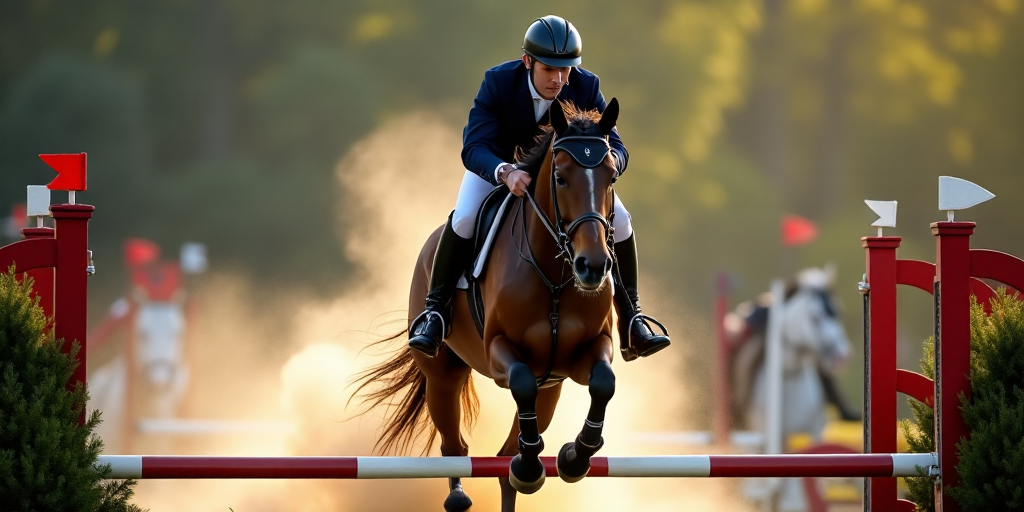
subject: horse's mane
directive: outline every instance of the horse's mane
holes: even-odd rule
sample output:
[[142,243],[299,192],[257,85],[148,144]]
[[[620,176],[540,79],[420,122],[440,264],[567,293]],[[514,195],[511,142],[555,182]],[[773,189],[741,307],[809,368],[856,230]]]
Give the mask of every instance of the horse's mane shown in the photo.
[[[532,178],[536,177],[545,158],[549,147],[554,136],[554,131],[550,124],[541,127],[542,132],[534,137],[533,145],[525,152],[522,147],[517,147],[515,153],[515,163],[519,169],[527,172]],[[587,110],[578,109],[572,102],[567,101],[561,103],[567,121],[570,127],[575,127],[581,132],[586,132],[597,127],[602,115],[597,109]]]

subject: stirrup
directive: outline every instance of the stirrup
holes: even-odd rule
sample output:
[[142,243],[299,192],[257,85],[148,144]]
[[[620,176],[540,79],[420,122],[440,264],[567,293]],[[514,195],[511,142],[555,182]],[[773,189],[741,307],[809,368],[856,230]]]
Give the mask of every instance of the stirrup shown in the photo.
[[[427,309],[415,318],[411,324],[409,344],[410,348],[418,351],[431,358],[435,357],[443,346],[444,340],[450,333],[450,327],[445,320],[444,315],[437,311]],[[422,324],[421,322],[427,322],[432,315],[436,315],[441,323],[442,331],[441,330],[440,340],[431,339],[426,333],[414,334]],[[431,345],[429,348],[413,343],[413,339],[417,337],[430,339]]]
[[[652,317],[641,313],[636,313],[625,326],[620,326],[620,352],[625,362],[629,362],[642,357],[646,357],[655,353],[667,347],[670,342],[667,330],[664,325]],[[662,333],[661,337],[665,338],[669,342],[656,345],[653,347],[661,347],[654,350],[641,353],[638,347],[633,342],[631,334],[634,323],[638,321],[647,328],[651,335],[655,337],[659,336],[650,326],[646,321],[650,321],[661,329]],[[625,337],[622,335],[624,330]]]
[[415,329],[419,324],[422,317],[427,316],[427,318],[423,319],[424,322],[428,320],[430,316],[437,316],[442,325],[442,341],[450,335],[452,327],[445,319],[444,314],[438,311],[429,309],[426,309],[413,320],[410,331],[415,331]]
[[[652,322],[659,327],[662,332],[661,336],[668,338],[669,335],[665,326],[657,320],[650,316],[642,313],[636,313],[629,322],[627,333],[631,332],[633,324],[638,321],[642,322],[647,321]],[[648,329],[654,334],[657,335],[648,323],[647,325]],[[633,344],[629,343],[630,347]]]

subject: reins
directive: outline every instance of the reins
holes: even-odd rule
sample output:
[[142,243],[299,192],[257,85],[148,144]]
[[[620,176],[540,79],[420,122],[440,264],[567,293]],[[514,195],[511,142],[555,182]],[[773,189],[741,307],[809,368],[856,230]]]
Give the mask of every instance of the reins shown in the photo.
[[[536,261],[526,228],[525,208],[523,208],[523,200],[518,201],[518,216],[521,220],[523,235],[528,254],[523,254],[521,246],[517,242],[515,235],[515,225],[512,226],[512,242],[521,258],[527,261],[541,278],[549,290],[552,299],[549,317],[551,325],[551,353],[545,373],[537,379],[538,388],[546,383],[550,377],[553,369],[558,343],[558,331],[557,326],[559,318],[559,311],[560,297],[563,290],[575,280],[575,275],[566,280],[564,271],[567,260],[562,259],[561,271],[559,279],[560,283],[556,285],[550,281],[540,268]],[[545,216],[537,215],[540,217],[546,221]],[[526,195],[532,199],[531,195]]]

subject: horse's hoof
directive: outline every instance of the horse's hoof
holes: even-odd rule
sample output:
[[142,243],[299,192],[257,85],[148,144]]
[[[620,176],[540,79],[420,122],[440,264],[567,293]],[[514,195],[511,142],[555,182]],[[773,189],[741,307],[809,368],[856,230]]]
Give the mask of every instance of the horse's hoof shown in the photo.
[[510,464],[509,479],[510,484],[520,493],[525,494],[531,494],[537,492],[543,485],[546,477],[545,470],[539,459],[534,459],[536,464],[529,464],[523,461],[522,455],[516,455]]
[[510,483],[520,494],[532,494],[538,491],[543,486],[546,476],[543,472],[540,477],[540,478],[533,482],[523,482],[510,473],[509,478]]
[[469,509],[473,505],[472,500],[468,497],[460,486],[452,490],[444,502],[444,509],[448,512],[463,512]]
[[559,452],[556,463],[556,467],[559,475],[562,480],[568,483],[574,483],[580,481],[588,474],[590,467],[590,463],[589,459],[585,459],[576,455],[574,448],[575,443],[571,442],[563,445]]

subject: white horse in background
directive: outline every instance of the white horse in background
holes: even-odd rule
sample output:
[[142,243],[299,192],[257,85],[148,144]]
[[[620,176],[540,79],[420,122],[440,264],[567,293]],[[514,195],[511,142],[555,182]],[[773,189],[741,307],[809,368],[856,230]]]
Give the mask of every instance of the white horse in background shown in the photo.
[[[191,372],[186,356],[186,320],[182,301],[175,298],[169,301],[149,301],[140,295],[130,303],[124,297],[112,306],[110,315],[133,319],[133,325],[127,326],[133,333],[129,336],[131,361],[122,354],[89,374],[90,408],[102,411],[104,421],[96,431],[107,445],[108,451],[120,451],[133,442],[123,436],[135,436],[138,420],[169,420],[178,418],[189,386]],[[133,386],[133,394],[128,393],[129,386]]]
[[[841,419],[860,420],[860,413],[850,408],[839,392],[835,380],[835,371],[844,364],[850,353],[850,343],[838,314],[833,296],[834,268],[811,268],[800,272],[787,286],[784,301],[778,314],[782,325],[775,327],[781,331],[782,366],[781,431],[783,440],[796,433],[808,434],[817,445],[822,441],[823,431],[828,420],[826,406],[830,403],[837,405]],[[756,300],[743,303],[725,318],[725,330],[733,345],[733,356],[730,367],[730,376],[734,414],[745,429],[767,432],[768,376],[765,360],[769,312],[772,300],[771,294],[764,294]],[[793,492],[802,493],[799,489],[790,492],[784,489],[792,486],[787,482],[780,498],[780,510],[802,510],[802,505],[783,505],[789,503],[803,502],[800,498],[784,497]]]
[[186,323],[182,304],[177,301],[144,303],[139,309],[135,327],[136,335],[135,365],[139,369],[150,399],[146,418],[159,419],[171,419],[179,416],[179,409],[188,388],[190,372],[185,353],[185,329]]

